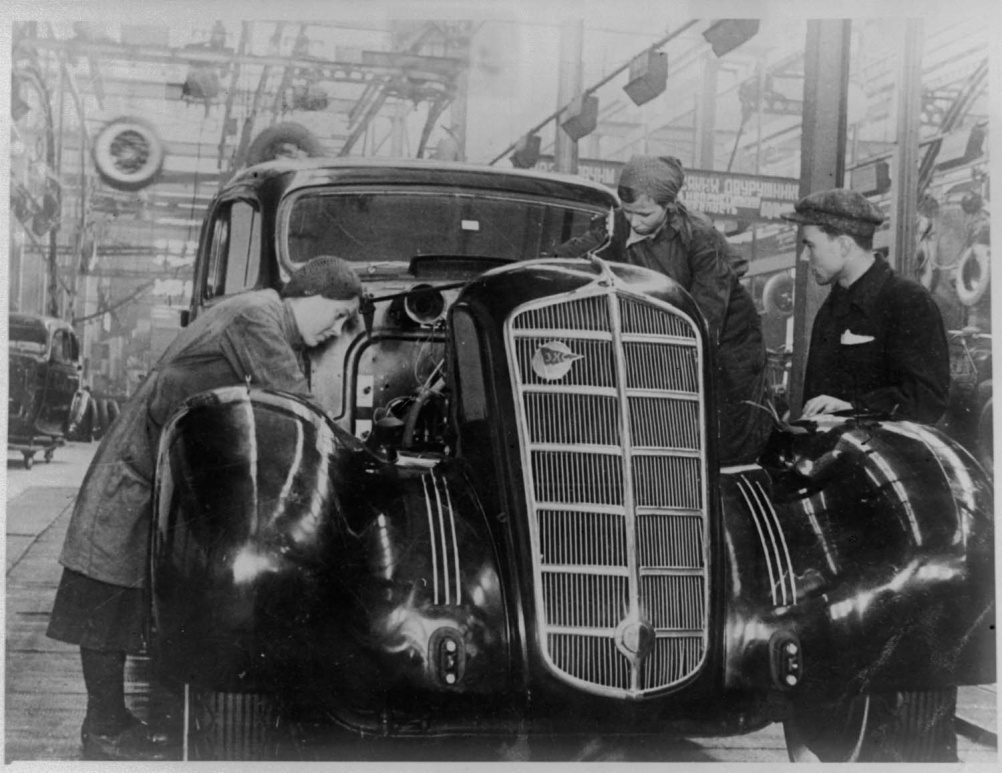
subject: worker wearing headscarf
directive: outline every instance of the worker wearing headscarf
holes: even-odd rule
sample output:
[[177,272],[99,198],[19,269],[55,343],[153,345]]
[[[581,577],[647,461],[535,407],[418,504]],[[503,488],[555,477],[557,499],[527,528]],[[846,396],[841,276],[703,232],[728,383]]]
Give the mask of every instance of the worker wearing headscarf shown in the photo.
[[748,266],[705,215],[688,210],[677,198],[686,177],[681,163],[676,157],[635,156],[623,167],[617,188],[622,207],[616,214],[616,226],[608,243],[600,247],[607,235],[590,235],[561,246],[557,254],[572,255],[595,249],[604,257],[656,270],[679,283],[692,295],[707,322],[711,340],[716,346],[720,464],[734,464],[755,461],[771,431],[770,413],[765,409],[765,351],[760,319],[751,296],[738,279]]

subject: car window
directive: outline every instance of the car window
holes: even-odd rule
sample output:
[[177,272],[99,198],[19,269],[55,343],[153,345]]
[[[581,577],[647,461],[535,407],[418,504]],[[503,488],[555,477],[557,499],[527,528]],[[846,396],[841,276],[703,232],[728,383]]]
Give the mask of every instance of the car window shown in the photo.
[[64,330],[56,330],[53,335],[51,358],[53,362],[66,363],[72,363],[72,346],[70,337],[68,331]]
[[256,288],[259,277],[261,227],[259,214],[255,205],[249,202],[240,200],[227,203],[216,211],[212,225],[203,298],[208,299]]
[[508,197],[488,193],[389,191],[318,191],[304,193],[294,199],[284,224],[285,253],[293,267],[321,254],[333,254],[354,262],[406,262],[418,255],[452,255],[514,259],[536,258],[551,253],[561,243],[584,232],[597,211],[572,202],[556,202],[524,197]]

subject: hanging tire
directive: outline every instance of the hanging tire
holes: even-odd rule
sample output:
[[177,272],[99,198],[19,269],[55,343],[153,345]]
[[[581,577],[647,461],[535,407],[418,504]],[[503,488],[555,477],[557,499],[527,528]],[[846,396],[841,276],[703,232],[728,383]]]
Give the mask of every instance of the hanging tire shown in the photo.
[[325,149],[317,137],[304,126],[291,122],[276,124],[261,131],[250,144],[247,151],[247,165],[252,165],[282,157],[317,157],[325,155]]
[[805,700],[796,704],[783,726],[790,761],[853,762],[877,762],[956,761],[956,736],[953,727],[956,702],[956,687],[942,691],[867,694],[841,700],[809,702]]
[[956,289],[958,298],[963,305],[972,306],[978,303],[986,292],[990,282],[990,249],[988,245],[979,243],[968,247],[962,254],[955,269]]
[[786,318],[792,316],[794,309],[794,279],[785,272],[774,275],[767,280],[763,289],[763,306],[766,314]]
[[151,124],[142,119],[131,117],[121,117],[108,122],[98,133],[93,142],[93,158],[98,174],[106,184],[118,190],[135,191],[150,185],[161,172],[166,153],[164,145]]

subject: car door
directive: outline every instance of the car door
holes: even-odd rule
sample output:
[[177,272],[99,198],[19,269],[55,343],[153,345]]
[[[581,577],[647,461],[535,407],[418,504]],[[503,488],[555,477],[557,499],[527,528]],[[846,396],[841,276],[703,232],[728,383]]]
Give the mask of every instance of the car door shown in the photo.
[[37,433],[54,436],[61,436],[65,430],[70,408],[80,384],[79,357],[79,347],[75,334],[68,328],[57,327],[53,330],[46,368],[43,400],[35,425]]

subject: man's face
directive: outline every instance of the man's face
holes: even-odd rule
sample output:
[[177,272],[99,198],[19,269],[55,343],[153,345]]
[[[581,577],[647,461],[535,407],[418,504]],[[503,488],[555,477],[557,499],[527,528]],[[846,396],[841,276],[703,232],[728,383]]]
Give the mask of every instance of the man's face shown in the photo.
[[349,300],[340,300],[328,299],[321,296],[312,296],[300,299],[299,312],[296,316],[297,325],[307,348],[311,348],[320,345],[325,341],[340,335],[345,328],[353,327],[358,321],[359,302],[357,298]]
[[633,232],[639,236],[649,236],[658,230],[665,221],[667,212],[666,207],[659,204],[647,194],[642,194],[632,203],[623,203],[622,208]]
[[842,275],[846,262],[847,252],[841,236],[829,236],[818,227],[813,225],[805,225],[803,229],[802,243],[808,252],[812,274],[819,285],[828,285],[838,280]]

